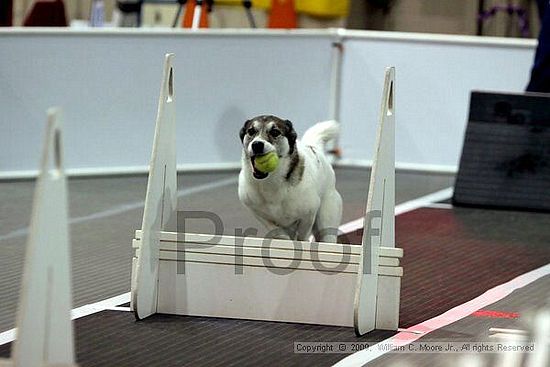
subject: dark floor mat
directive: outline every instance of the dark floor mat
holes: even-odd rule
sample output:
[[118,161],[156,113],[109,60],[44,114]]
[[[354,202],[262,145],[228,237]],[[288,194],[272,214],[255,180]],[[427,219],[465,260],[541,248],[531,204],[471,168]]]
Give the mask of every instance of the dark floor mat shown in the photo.
[[[396,243],[405,250],[402,262],[404,273],[402,284],[400,320],[400,327],[408,327],[429,319],[478,296],[488,290],[513,278],[550,262],[550,214],[464,208],[446,209],[429,209],[425,208],[406,213],[396,218]],[[362,230],[348,236],[352,242],[360,242]]]
[[[550,262],[550,215],[538,213],[481,210],[465,208],[451,209],[420,209],[396,217],[397,244],[406,251],[402,262],[404,269],[401,300],[401,327],[408,327],[438,315],[481,294],[491,288]],[[293,354],[294,341],[379,341],[391,336],[391,332],[374,332],[363,338],[356,338],[351,328],[225,319],[156,315],[144,321],[135,322],[133,314],[126,312],[105,311],[76,321],[76,340],[78,361],[81,366],[203,366],[230,365],[301,366],[328,366],[342,359],[343,354]],[[9,345],[0,346],[0,357],[9,355]],[[360,243],[361,230],[349,237],[355,243]]]
[[550,182],[550,150],[548,146],[550,139],[550,96],[543,94],[516,94],[473,91],[471,95],[469,116],[464,139],[464,144],[454,189],[453,204],[478,207],[514,208],[525,210],[533,210],[550,211],[550,193],[548,189]]
[[[79,319],[75,322],[77,358],[79,365],[83,367],[92,366],[119,367],[160,366],[164,367],[183,366],[329,366],[342,359],[345,355],[339,353],[327,354],[302,354],[294,353],[294,342],[336,342],[379,341],[387,338],[395,333],[378,331],[357,339],[352,328],[228,319],[156,315],[142,321],[136,322],[132,313],[116,311],[103,311],[103,312]],[[0,356],[9,356],[9,345],[0,346]]]

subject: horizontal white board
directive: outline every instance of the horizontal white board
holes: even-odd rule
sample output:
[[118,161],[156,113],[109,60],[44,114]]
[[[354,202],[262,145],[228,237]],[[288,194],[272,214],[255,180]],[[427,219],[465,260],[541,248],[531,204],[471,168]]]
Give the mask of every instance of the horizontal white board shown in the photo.
[[[236,256],[232,254],[214,253],[206,253],[192,252],[183,254],[171,251],[160,251],[159,256],[160,260],[181,262],[187,263],[191,262],[204,263],[250,267],[260,267],[276,269],[293,270],[304,270],[320,272],[341,272],[357,274],[358,270],[358,263],[339,263],[301,259],[264,257],[258,256]],[[378,274],[387,276],[400,277],[403,275],[403,268],[394,265],[382,266],[378,266]],[[136,252],[136,257],[139,257],[139,248]]]
[[[163,250],[178,251],[178,243],[188,242],[197,245],[203,244],[204,245],[227,246],[234,247],[237,245],[240,247],[253,247],[260,248],[264,246],[266,240],[270,249],[280,249],[294,251],[310,251],[340,254],[347,253],[358,256],[361,252],[361,245],[338,244],[318,242],[298,241],[294,241],[278,239],[269,239],[250,237],[237,237],[225,235],[221,236],[216,236],[208,234],[184,233],[168,232],[164,231],[160,233],[160,248]],[[399,258],[403,257],[403,250],[400,248],[380,247],[378,256]],[[141,239],[141,230],[135,230],[136,241]],[[138,242],[133,242],[133,247],[138,247]]]
[[[327,263],[327,266],[333,266],[336,264],[359,264],[359,255],[344,255],[339,254],[322,252],[298,251],[278,249],[271,249],[263,252],[261,248],[255,247],[240,247],[238,248],[230,246],[208,245],[187,243],[176,250],[165,250],[161,245],[160,254],[161,259],[170,260],[191,260],[192,258],[187,254],[201,254],[224,255],[232,256],[237,258],[244,257],[269,258],[274,260],[281,259],[310,262],[314,262]],[[390,257],[379,257],[379,265],[384,266],[399,266],[399,259]],[[139,243],[135,243],[134,247],[139,248]],[[236,259],[232,259],[234,264]]]
[[185,274],[177,274],[177,261],[160,261],[159,278],[158,313],[250,319],[346,326],[353,326],[353,305],[356,275],[351,273],[333,273],[329,275],[318,272],[303,270],[294,271],[286,275],[275,274],[267,268],[257,267],[247,267],[242,274],[235,274],[234,267],[216,264],[186,263]]

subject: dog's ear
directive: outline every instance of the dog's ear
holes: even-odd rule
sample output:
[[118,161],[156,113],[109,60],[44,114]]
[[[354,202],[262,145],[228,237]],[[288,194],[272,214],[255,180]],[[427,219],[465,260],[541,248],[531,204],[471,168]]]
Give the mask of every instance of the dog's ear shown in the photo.
[[284,120],[286,129],[285,135],[288,141],[289,145],[289,155],[293,153],[294,152],[297,136],[297,134],[293,127],[292,122],[288,120]]
[[242,128],[240,130],[239,134],[241,142],[245,141],[244,140],[244,136],[246,135],[248,127],[249,127],[251,120],[246,120]]

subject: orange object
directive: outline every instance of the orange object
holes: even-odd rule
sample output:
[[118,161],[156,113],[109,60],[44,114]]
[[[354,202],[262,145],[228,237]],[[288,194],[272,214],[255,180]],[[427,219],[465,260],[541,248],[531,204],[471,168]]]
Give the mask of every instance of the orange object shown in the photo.
[[[196,0],[188,0],[187,3],[184,16],[182,20],[182,28],[191,28],[192,26],[194,13],[196,5]],[[208,19],[208,6],[207,1],[202,1],[202,8],[201,17],[199,23],[199,28],[209,28]]]
[[342,156],[342,152],[340,148],[336,147],[336,148],[329,150],[328,153],[333,155],[338,158],[341,158]]
[[268,25],[269,28],[297,28],[297,16],[294,4],[294,0],[273,0],[270,13]]

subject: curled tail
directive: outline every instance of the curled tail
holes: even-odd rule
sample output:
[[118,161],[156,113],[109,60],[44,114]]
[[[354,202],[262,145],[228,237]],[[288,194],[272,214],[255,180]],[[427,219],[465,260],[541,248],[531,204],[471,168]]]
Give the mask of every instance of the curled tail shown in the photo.
[[304,134],[301,140],[306,145],[317,147],[324,149],[327,142],[338,137],[340,129],[340,126],[338,122],[334,120],[329,120],[327,121],[319,122],[308,129]]

